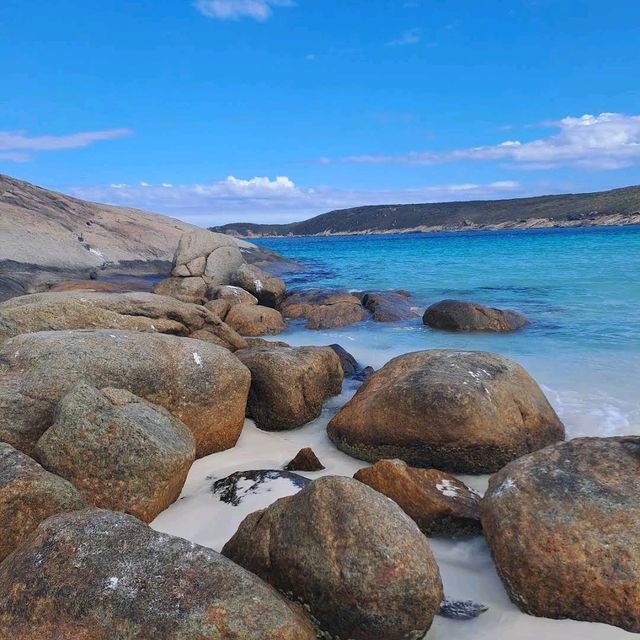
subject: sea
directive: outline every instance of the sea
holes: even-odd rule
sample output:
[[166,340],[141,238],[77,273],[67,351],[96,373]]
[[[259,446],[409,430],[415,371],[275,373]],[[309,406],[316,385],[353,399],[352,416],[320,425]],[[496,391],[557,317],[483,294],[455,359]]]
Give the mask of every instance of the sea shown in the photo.
[[521,363],[540,384],[567,427],[568,437],[640,434],[640,226],[349,236],[265,238],[255,242],[303,264],[306,270],[285,276],[289,288],[332,288],[356,290],[405,290],[411,293],[415,307],[422,313],[427,306],[447,297],[518,310],[531,320],[530,327],[512,334],[457,334],[435,330],[423,325],[420,319],[394,324],[366,322],[346,328],[316,332],[304,331],[302,323],[294,323],[278,338],[293,344],[338,342],[353,353],[363,364],[379,367],[392,358],[406,352],[438,348],[491,351],[508,356]]
[[[520,311],[532,321],[528,328],[513,334],[455,334],[424,327],[419,316],[410,321],[388,324],[369,321],[340,329],[317,331],[305,329],[302,322],[291,322],[285,332],[273,338],[295,345],[340,343],[363,364],[379,368],[395,356],[412,351],[442,348],[498,352],[519,361],[537,380],[565,424],[568,437],[640,434],[640,227],[608,228],[364,236],[267,238],[257,243],[302,263],[304,270],[285,276],[290,288],[335,288],[354,290],[405,290],[411,293],[416,310],[421,313],[428,305],[445,298],[457,298]],[[241,470],[279,470],[302,448],[311,446],[327,469],[303,474],[311,480],[325,474],[348,476],[368,464],[340,452],[326,436],[327,421],[356,393],[357,383],[346,380],[342,394],[326,402],[321,417],[293,431],[264,432],[248,418],[236,447],[195,461],[179,499],[153,521],[151,527],[220,551],[247,515],[299,490],[283,477],[254,491],[237,507],[224,503],[214,492],[215,481]],[[439,566],[447,598],[482,603],[489,610],[471,621],[451,620],[437,615],[425,640],[630,640],[636,635],[612,626],[571,620],[553,620],[525,615],[509,600],[482,535],[463,540],[428,539]],[[486,476],[458,476],[482,494],[489,482]]]

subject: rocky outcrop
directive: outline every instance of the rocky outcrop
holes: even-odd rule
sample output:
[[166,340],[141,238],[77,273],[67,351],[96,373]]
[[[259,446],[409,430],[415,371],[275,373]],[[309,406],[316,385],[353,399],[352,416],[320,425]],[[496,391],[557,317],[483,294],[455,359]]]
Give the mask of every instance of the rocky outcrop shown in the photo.
[[141,292],[129,293],[107,293],[80,291],[55,293],[48,292],[15,298],[0,304],[0,340],[26,333],[55,330],[110,328],[188,336],[215,342],[231,350],[248,347],[246,341],[218,317],[203,307],[178,301],[172,297]]
[[362,307],[359,297],[344,291],[333,292],[318,290],[297,291],[286,297],[280,308],[284,318],[303,319],[307,321],[307,329],[325,329],[346,326],[368,319],[370,314]]
[[315,453],[311,448],[307,447],[300,450],[292,460],[284,466],[285,471],[296,471],[313,472],[326,469],[325,468],[317,457]]
[[394,359],[370,377],[328,425],[328,435],[339,448],[355,457],[372,462],[386,458],[400,458],[412,466],[466,473],[484,473],[496,471],[512,460],[564,438],[564,427],[537,384],[520,365],[502,356],[489,353],[446,350],[432,350],[407,354]]
[[427,541],[415,524],[394,503],[355,480],[337,477],[325,477],[315,481],[295,495],[278,500],[267,509],[252,514],[245,519],[236,533],[224,547],[223,554],[262,578],[293,599],[304,603],[322,631],[330,637],[355,638],[362,640],[414,640],[423,636],[429,628],[442,600],[442,586],[438,569]]
[[423,323],[437,329],[459,332],[512,332],[531,324],[523,315],[511,310],[503,310],[474,303],[456,300],[443,300],[429,307],[425,312],[423,318]]
[[275,335],[282,332],[286,326],[280,312],[273,308],[252,304],[236,304],[230,308],[225,317],[225,322],[242,336],[250,336],[255,337],[267,335]]
[[364,308],[370,312],[373,320],[379,322],[396,322],[416,318],[418,314],[411,304],[410,295],[404,292],[386,291],[388,292],[364,292],[361,296],[361,302]]
[[284,299],[286,287],[284,281],[260,269],[254,265],[243,264],[234,272],[230,279],[230,284],[237,286],[248,292],[257,298],[259,304],[267,307],[278,308]]
[[0,567],[0,629],[11,630],[10,637],[15,640],[56,639],[93,640],[144,640],[178,638],[184,640],[315,640],[315,634],[303,615],[261,580],[210,549],[196,545],[183,539],[156,532],[129,515],[92,509],[53,517],[45,521]]
[[333,350],[327,347],[256,347],[237,352],[237,357],[251,372],[251,385],[247,408],[248,415],[253,418],[259,428],[271,431],[278,431],[296,428],[318,417],[326,399],[341,392],[343,374],[338,357]]
[[435,469],[419,469],[410,467],[400,460],[382,460],[370,467],[358,470],[354,478],[392,499],[414,520],[425,535],[456,537],[481,533],[479,504],[480,496],[453,476]]
[[483,527],[500,575],[512,600],[526,613],[551,618],[568,618],[614,625],[636,633],[640,632],[640,494],[638,490],[638,478],[640,474],[640,437],[621,437],[617,438],[583,438],[552,446],[514,461],[492,477],[481,506]]
[[23,540],[29,536],[43,520],[57,513],[82,509],[87,506],[80,493],[67,481],[45,470],[32,459],[9,445],[0,442],[0,529],[2,533],[0,540],[0,562],[14,550]]
[[242,429],[250,380],[250,372],[227,350],[201,341],[159,334],[111,330],[32,333],[14,337],[0,346],[0,439],[27,453],[53,422],[54,409],[63,396],[81,381],[86,381],[98,388],[112,387],[125,389],[168,410],[191,430],[196,440],[198,457],[234,446]]
[[56,409],[53,424],[38,441],[34,450],[34,456],[48,470],[70,481],[81,493],[89,505],[129,513],[148,523],[176,500],[183,486],[196,454],[195,438],[188,428],[165,410],[121,389],[104,389],[100,391],[85,383],[80,383],[61,400]]

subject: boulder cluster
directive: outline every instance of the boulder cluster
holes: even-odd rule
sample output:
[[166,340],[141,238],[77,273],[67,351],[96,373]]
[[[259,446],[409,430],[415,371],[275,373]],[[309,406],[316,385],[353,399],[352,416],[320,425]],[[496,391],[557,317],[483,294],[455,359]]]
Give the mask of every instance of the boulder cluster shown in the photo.
[[[524,611],[533,615],[604,622],[640,633],[640,437],[564,440],[564,427],[539,386],[520,365],[500,355],[476,351],[428,350],[396,357],[376,372],[364,367],[340,346],[298,347],[257,337],[281,332],[285,318],[304,318],[310,328],[325,328],[367,319],[385,322],[416,317],[406,293],[297,292],[287,296],[283,282],[246,263],[236,245],[223,236],[203,231],[182,236],[170,278],[158,284],[155,293],[69,290],[19,297],[0,305],[0,635],[20,640],[65,638],[82,640],[180,638],[184,640],[421,640],[438,614],[467,619],[485,611],[484,605],[443,600],[442,579],[427,537],[485,536],[509,596]],[[286,481],[290,494],[247,516],[220,553],[153,530],[146,525],[178,498],[194,459],[235,447],[247,416],[263,431],[286,431],[310,423],[325,410],[327,399],[340,395],[345,376],[362,385],[329,422],[326,433],[341,451],[372,464],[352,477],[298,475],[325,469],[312,450],[305,447],[281,469],[240,471],[214,481],[211,493],[230,506],[240,505],[248,495],[270,491],[269,483]],[[424,322],[448,330],[507,331],[523,325],[512,313],[449,301],[426,310]],[[493,474],[484,498],[449,473]]]

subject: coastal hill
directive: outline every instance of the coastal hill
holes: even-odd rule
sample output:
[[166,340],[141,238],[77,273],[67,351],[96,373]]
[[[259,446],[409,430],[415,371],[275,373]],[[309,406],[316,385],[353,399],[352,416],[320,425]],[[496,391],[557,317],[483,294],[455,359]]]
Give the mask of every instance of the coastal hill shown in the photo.
[[640,224],[640,185],[595,193],[555,195],[515,199],[418,204],[365,206],[333,211],[299,222],[277,225],[246,223],[234,223],[212,228],[212,230],[240,237],[284,236],[289,235],[337,235],[470,230],[485,230]]

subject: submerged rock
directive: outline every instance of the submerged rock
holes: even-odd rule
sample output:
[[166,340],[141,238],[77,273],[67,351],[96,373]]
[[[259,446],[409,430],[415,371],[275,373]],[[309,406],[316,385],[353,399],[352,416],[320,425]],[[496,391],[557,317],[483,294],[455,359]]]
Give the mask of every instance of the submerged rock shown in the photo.
[[43,520],[57,513],[86,508],[86,504],[79,492],[67,481],[47,471],[34,460],[5,443],[0,443],[0,522],[2,534],[0,538],[0,562],[7,556],[26,538],[30,535]]
[[325,468],[317,457],[315,453],[311,448],[307,447],[300,450],[290,462],[283,468],[288,471],[298,471],[313,472],[326,469]]
[[212,486],[212,491],[221,501],[234,506],[239,506],[249,496],[261,493],[271,492],[273,483],[283,481],[290,484],[292,489],[301,489],[308,485],[311,481],[304,477],[287,471],[273,470],[255,470],[251,471],[240,471],[215,481]]
[[280,312],[275,309],[258,305],[250,304],[238,304],[231,307],[225,318],[226,323],[241,335],[255,337],[267,335],[275,335],[282,332],[286,326]]
[[346,350],[340,344],[332,344],[328,346],[335,351],[339,358],[342,368],[344,372],[345,378],[351,379],[359,381],[364,381],[374,370],[370,367],[364,367],[357,361],[355,357]]
[[49,470],[70,481],[81,493],[89,505],[129,513],[148,523],[170,505],[179,495],[195,457],[196,448],[194,436],[186,426],[161,407],[152,404],[122,389],[96,389],[82,382],[63,397],[56,409],[53,424],[37,442],[33,455]]
[[435,469],[419,469],[410,467],[400,460],[382,460],[370,467],[358,470],[354,478],[392,499],[414,520],[425,535],[455,537],[472,535],[481,533],[479,504],[480,496],[455,477]]
[[485,306],[475,303],[456,300],[443,300],[429,307],[425,312],[423,318],[423,323],[434,328],[450,331],[465,332],[481,331],[488,332],[512,332],[531,324],[523,315],[511,310],[503,310]]
[[89,509],[48,518],[0,567],[0,629],[9,630],[12,640],[58,639],[91,640],[156,640],[174,638],[184,640],[315,640],[315,634],[303,614],[258,578],[212,550],[179,538],[156,532],[131,516],[97,509]]
[[109,330],[32,333],[14,337],[0,346],[0,439],[27,453],[53,422],[54,409],[63,396],[81,381],[86,381],[98,388],[112,387],[125,389],[168,410],[188,427],[195,436],[198,457],[235,446],[243,426],[251,373],[227,350],[201,341],[159,334]]
[[483,528],[500,575],[510,597],[525,613],[551,618],[565,618],[610,624],[636,633],[640,632],[640,495],[638,481],[640,474],[640,437],[629,436],[614,438],[582,438],[551,446],[514,461],[492,477],[481,507]]
[[295,319],[307,319],[307,329],[320,329],[335,328],[350,325],[368,319],[370,315],[362,306],[358,297],[345,291],[339,291],[335,292],[318,290],[297,291],[287,296],[281,306],[281,311],[284,317]]
[[266,509],[249,515],[223,549],[223,554],[264,579],[294,600],[305,604],[322,632],[330,637],[355,638],[362,640],[413,640],[424,637],[442,601],[442,586],[438,569],[427,541],[412,521],[394,503],[362,484],[349,478],[325,477],[313,482],[294,496],[282,498]]
[[467,473],[484,473],[496,471],[512,460],[564,438],[564,427],[539,387],[521,366],[507,358],[492,353],[445,350],[431,350],[407,354],[393,359],[368,379],[353,397],[330,422],[327,428],[329,436],[340,449],[355,457],[372,462],[386,458],[398,458],[413,466]]
[[296,428],[318,417],[321,413],[323,404],[329,397],[337,395],[341,392],[343,374],[338,357],[333,350],[327,347],[299,347],[293,348],[264,346],[237,351],[237,358],[251,370],[251,384],[247,409],[248,415],[254,419],[258,427],[265,430],[278,431]]

